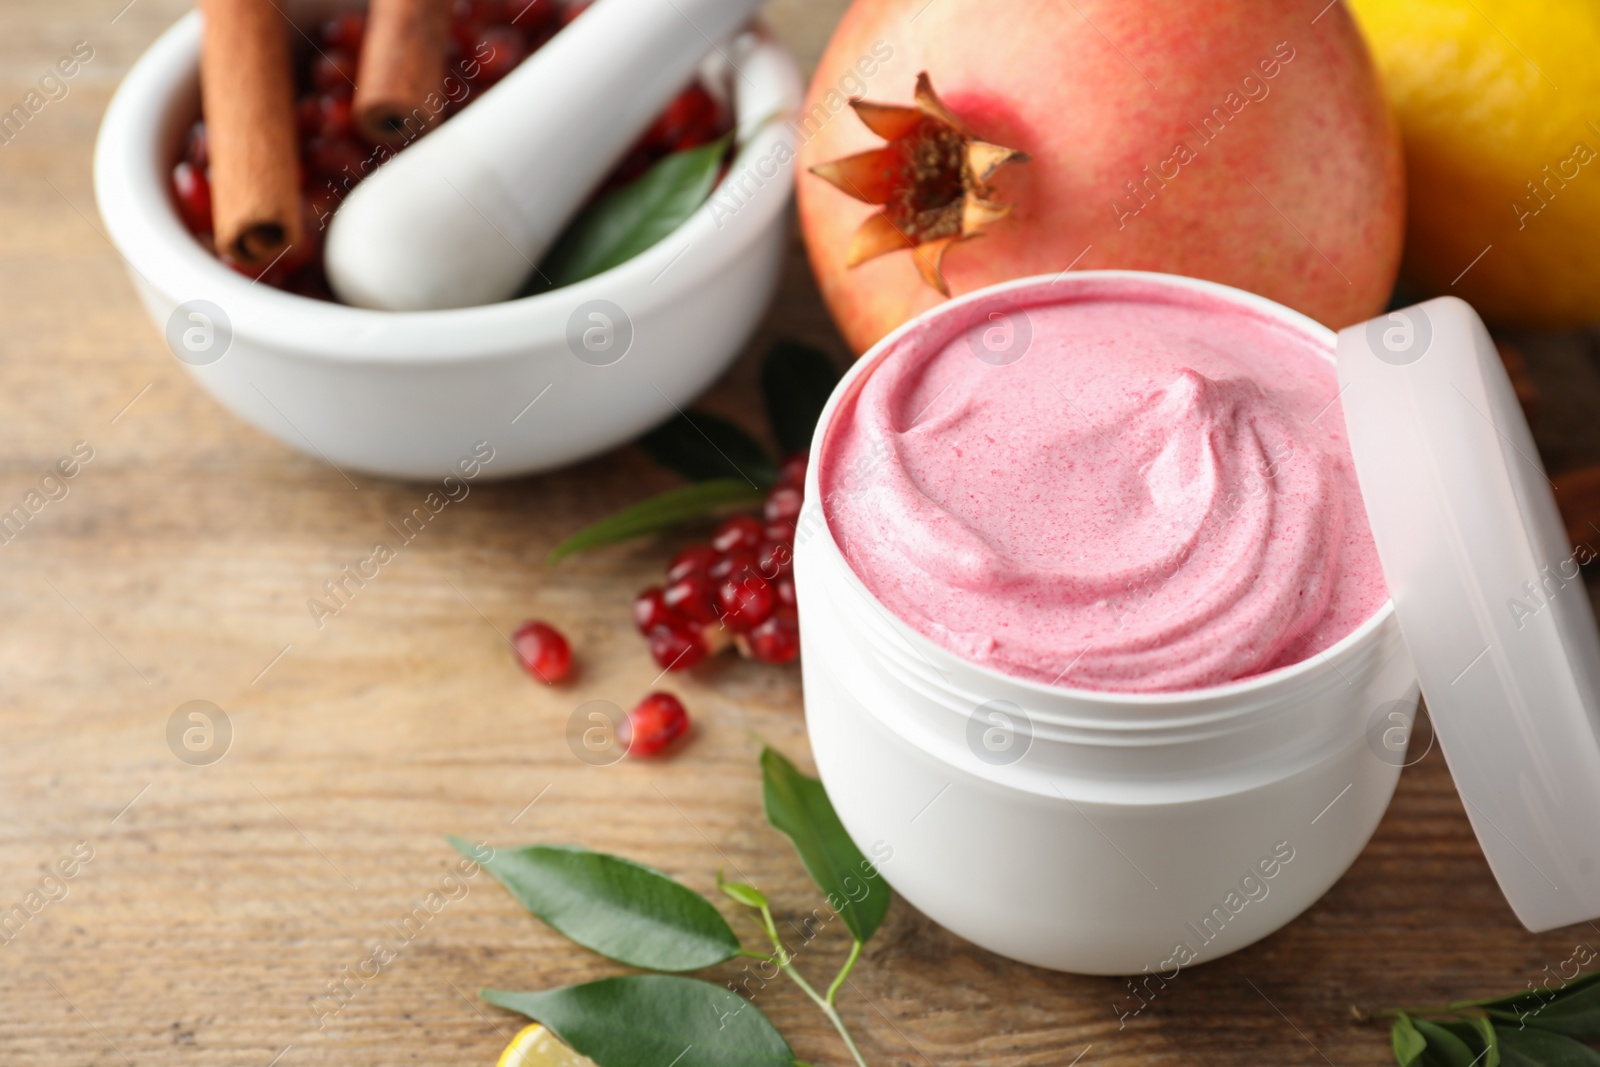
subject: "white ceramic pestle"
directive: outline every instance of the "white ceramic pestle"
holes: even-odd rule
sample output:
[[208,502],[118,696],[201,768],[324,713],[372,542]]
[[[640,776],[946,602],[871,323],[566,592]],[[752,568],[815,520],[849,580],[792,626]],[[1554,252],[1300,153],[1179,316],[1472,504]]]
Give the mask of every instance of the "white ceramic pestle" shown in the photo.
[[414,143],[357,185],[332,218],[326,244],[326,268],[333,290],[348,304],[384,310],[421,310],[483,305],[512,297],[568,221],[635,140],[688,81],[703,57],[751,17],[762,0],[599,0],[472,105]]

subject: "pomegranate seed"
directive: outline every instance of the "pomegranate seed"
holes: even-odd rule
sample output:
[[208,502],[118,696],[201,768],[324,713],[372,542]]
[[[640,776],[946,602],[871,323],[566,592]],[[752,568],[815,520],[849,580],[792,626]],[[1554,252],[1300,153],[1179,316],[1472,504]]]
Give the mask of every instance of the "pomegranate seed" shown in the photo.
[[[558,26],[559,14],[555,0],[513,0],[509,7],[510,14],[509,23],[531,36],[548,28],[553,29]],[[537,46],[530,41],[530,50],[536,50]]]
[[340,202],[340,198],[334,190],[326,187],[308,193],[305,202],[305,216],[308,235],[316,237],[320,242],[320,236],[330,223],[333,214]]
[[327,137],[342,137],[351,135],[354,131],[351,92],[334,90],[316,98],[318,132]]
[[672,625],[682,620],[682,616],[673,610],[666,604],[661,587],[653,586],[641,592],[636,598],[633,605],[634,620],[640,633],[648,635],[657,625]]
[[753,658],[763,663],[780,664],[790,662],[798,655],[800,644],[797,618],[792,608],[781,608],[743,637]]
[[197,235],[209,234],[213,228],[211,196],[208,179],[203,172],[187,162],[180,162],[174,168],[172,178],[173,187],[180,215],[190,232]]
[[[526,20],[517,24],[525,30],[527,45],[529,55],[549,42],[560,28],[559,22],[552,18],[541,24],[527,25]],[[547,10],[552,10],[551,5],[546,4]]]
[[336,300],[319,263],[313,262],[296,272],[285,282],[284,287],[287,291],[309,298],[332,302]]
[[354,53],[343,49],[333,48],[320,53],[312,60],[311,73],[312,84],[319,90],[326,92],[342,88],[348,91],[352,90],[357,72],[357,61]]
[[[288,246],[272,269],[272,273],[269,277],[271,283],[280,287],[287,282],[288,275],[307,264],[320,249],[320,234],[313,231],[306,234],[300,242]],[[310,211],[303,193],[301,207],[303,219]]]
[[747,569],[754,570],[759,562],[753,549],[738,548],[721,556],[707,569],[706,576],[714,583],[719,584],[739,570]]
[[797,604],[794,581],[792,575],[785,574],[776,579],[773,583],[775,594],[781,607],[794,608]]
[[760,544],[762,537],[762,527],[760,522],[751,515],[739,515],[727,519],[717,527],[711,539],[711,546],[720,553],[726,554],[737,548],[753,550]]
[[307,95],[296,101],[296,126],[302,149],[305,142],[320,131],[321,123],[321,112],[319,104],[319,98],[313,95]]
[[768,522],[785,521],[792,522],[796,521],[800,513],[804,495],[800,489],[791,485],[780,485],[769,492],[763,505],[763,516]]
[[718,605],[721,609],[723,622],[731,630],[737,633],[751,630],[770,616],[776,604],[776,597],[769,582],[759,575],[748,570],[742,570],[722,583],[718,588]]
[[491,24],[507,22],[510,17],[507,10],[507,5],[501,0],[455,0],[451,14],[452,22],[483,27]]
[[474,80],[482,89],[492,86],[508,74],[527,57],[527,46],[523,36],[517,29],[498,24],[485,29],[471,51],[472,59],[479,63],[479,72]]
[[317,137],[306,144],[304,155],[310,171],[320,177],[331,179],[341,188],[347,183],[352,186],[364,177],[364,167],[369,161],[369,154],[350,137]]
[[658,755],[674,741],[689,731],[690,724],[686,709],[675,696],[664,692],[655,692],[646,696],[628,715],[625,740],[628,756],[651,757]]
[[704,623],[717,621],[714,586],[705,575],[692,574],[668,585],[663,594],[663,601],[667,608],[691,620]]
[[715,127],[719,110],[717,102],[700,83],[695,82],[673,99],[640,139],[643,144],[672,149],[692,130],[704,126]]
[[520,662],[529,673],[547,684],[553,684],[567,677],[571,664],[571,651],[567,639],[551,625],[535,620],[529,620],[520,625],[514,632],[511,640]]
[[185,160],[202,173],[206,171],[209,165],[208,139],[204,120],[194,122],[187,136],[185,147]]
[[358,54],[362,46],[365,28],[365,14],[360,11],[349,11],[341,14],[323,23],[320,29],[320,36],[325,45]]
[[788,541],[770,541],[764,543],[758,551],[758,569],[760,576],[770,581],[776,579],[779,575],[791,573],[793,564],[793,547]]
[[673,559],[667,571],[668,581],[676,581],[691,574],[703,574],[718,560],[718,553],[710,545],[692,545],[679,552]]
[[704,660],[708,654],[708,650],[691,623],[684,619],[682,623],[656,626],[648,635],[649,650],[656,664],[664,670],[688,670]]
[[763,527],[764,538],[768,541],[786,542],[792,544],[796,535],[796,523],[787,521],[767,522]]
[[785,460],[780,467],[779,474],[779,484],[792,486],[803,490],[808,466],[808,453],[803,451],[792,455]]

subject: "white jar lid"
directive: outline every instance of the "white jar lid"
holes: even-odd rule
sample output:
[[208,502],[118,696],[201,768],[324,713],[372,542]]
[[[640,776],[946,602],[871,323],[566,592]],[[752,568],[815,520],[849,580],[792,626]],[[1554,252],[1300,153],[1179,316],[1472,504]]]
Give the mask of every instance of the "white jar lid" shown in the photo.
[[1600,916],[1600,638],[1578,565],[1594,555],[1571,549],[1535,445],[1488,332],[1468,303],[1445,296],[1340,331],[1336,348],[1341,400],[1358,478],[1383,569],[1443,752],[1489,864],[1519,920],[1534,932]]

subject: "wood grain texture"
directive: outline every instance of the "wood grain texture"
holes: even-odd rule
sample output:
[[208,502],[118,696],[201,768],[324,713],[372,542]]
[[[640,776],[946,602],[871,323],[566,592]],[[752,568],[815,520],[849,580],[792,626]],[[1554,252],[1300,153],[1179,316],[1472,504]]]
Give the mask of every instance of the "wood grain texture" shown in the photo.
[[[562,735],[573,708],[593,697],[630,705],[657,675],[628,621],[629,597],[658,574],[667,545],[622,546],[545,568],[539,560],[568,531],[673,480],[630,448],[558,474],[472,488],[319,630],[305,602],[419,501],[427,487],[341,474],[245,428],[199,392],[146,321],[94,211],[88,170],[95,127],[117,75],[180,10],[169,0],[21,4],[0,4],[0,101],[16,100],[74,40],[90,40],[97,57],[0,152],[0,510],[21,498],[80,439],[95,457],[0,555],[0,912],[23,900],[80,841],[94,856],[0,951],[0,1063],[10,1066],[108,1064],[201,1067],[491,1063],[519,1021],[474,1000],[477,987],[542,988],[617,971],[529,918],[486,877],[431,915],[337,1014],[318,1016],[315,1000],[386,941],[453,863],[447,832],[497,843],[580,842],[653,863],[709,894],[719,866],[759,884],[789,920],[818,903],[797,859],[761,818],[756,755],[768,740],[808,767],[797,672],[731,660],[662,684],[683,696],[699,727],[675,760],[591,768],[574,759]],[[1181,1064],[1376,1065],[1388,1062],[1384,1030],[1352,1021],[1350,1010],[1518,989],[1600,934],[1588,925],[1534,937],[1519,927],[1493,884],[1437,751],[1406,771],[1387,819],[1349,874],[1305,916],[1251,949],[1183,974],[1140,1013],[1120,1024],[1113,1005],[1133,1006],[1120,981],[1053,974],[996,958],[939,929],[898,900],[841,1002],[874,1067]],[[757,353],[775,336],[809,339],[842,355],[795,245],[779,299],[749,353],[705,401],[710,408],[750,425]],[[502,635],[530,614],[558,622],[577,647],[578,676],[556,690],[533,685],[512,662]],[[209,767],[180,763],[164,740],[172,710],[194,698],[224,707],[236,732],[228,755]],[[846,1062],[833,1035],[794,989],[771,984],[757,998],[802,1058],[822,1066]],[[824,13],[785,2],[779,22],[816,43]],[[844,954],[831,933],[800,964],[822,974]],[[754,943],[756,930],[728,908],[733,924]]]

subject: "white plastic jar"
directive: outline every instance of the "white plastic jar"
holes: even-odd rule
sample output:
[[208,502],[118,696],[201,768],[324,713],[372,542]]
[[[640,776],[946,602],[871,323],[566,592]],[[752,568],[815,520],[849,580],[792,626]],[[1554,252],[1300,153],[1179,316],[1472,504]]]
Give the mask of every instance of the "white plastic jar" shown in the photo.
[[[841,404],[912,331],[1051,280],[1034,278],[996,286],[941,305],[889,335],[858,361],[835,391],[819,423],[796,545],[795,571],[802,632],[805,701],[810,739],[821,776],[846,829],[902,897],[938,923],[991,951],[1032,964],[1082,973],[1175,975],[1183,967],[1237,950],[1282,927],[1320,897],[1355,860],[1378,823],[1395,788],[1418,695],[1417,675],[1389,601],[1339,643],[1299,663],[1228,685],[1155,695],[1091,691],[1029,682],[959,658],[898,619],[860,582],[828,527],[818,484],[824,443]],[[1119,277],[1191,290],[1274,319],[1309,338],[1332,362],[1336,335],[1310,319],[1264,298],[1196,279],[1132,272],[1081,272],[1054,280],[1057,293]]]

